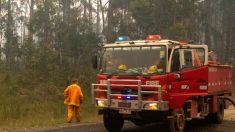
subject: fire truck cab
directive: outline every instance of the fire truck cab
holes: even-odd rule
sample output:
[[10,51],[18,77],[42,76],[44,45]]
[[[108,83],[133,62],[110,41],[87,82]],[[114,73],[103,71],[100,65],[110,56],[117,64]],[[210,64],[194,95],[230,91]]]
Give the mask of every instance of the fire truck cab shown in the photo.
[[94,63],[94,67],[98,69],[97,79],[97,83],[92,84],[92,99],[100,114],[103,114],[104,127],[109,131],[120,131],[125,120],[128,120],[139,126],[149,123],[156,122],[166,122],[171,132],[183,132],[186,121],[196,118],[204,118],[210,122],[221,123],[223,119],[224,111],[227,106],[223,98],[227,96],[231,96],[232,82],[232,67],[228,65],[219,65],[215,63],[210,64],[210,58],[207,45],[198,45],[175,41],[161,39],[160,35],[149,35],[146,40],[137,40],[133,41],[124,36],[119,37],[115,43],[109,44],[104,44],[98,58]]

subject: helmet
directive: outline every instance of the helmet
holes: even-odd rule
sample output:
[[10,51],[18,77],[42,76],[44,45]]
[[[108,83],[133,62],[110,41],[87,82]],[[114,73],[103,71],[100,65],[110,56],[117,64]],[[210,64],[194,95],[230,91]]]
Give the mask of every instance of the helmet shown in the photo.
[[126,65],[122,64],[118,66],[118,70],[123,71],[127,70],[127,69]]
[[156,65],[152,65],[152,67],[151,65],[147,71],[147,73],[151,73],[150,74],[157,72],[157,68],[158,69]]

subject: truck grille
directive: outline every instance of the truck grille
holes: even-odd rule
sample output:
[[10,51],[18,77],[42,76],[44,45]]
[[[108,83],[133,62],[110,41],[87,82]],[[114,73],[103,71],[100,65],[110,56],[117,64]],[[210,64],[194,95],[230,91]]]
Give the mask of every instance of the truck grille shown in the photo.
[[[111,94],[123,94],[128,95],[126,94],[134,95],[138,95],[138,90],[131,90],[131,92],[130,93],[125,91],[124,89],[126,88],[121,88],[119,89],[111,89]],[[154,97],[152,96],[155,94],[142,94],[142,98],[145,100],[147,100]],[[132,100],[137,100],[137,97],[133,97]]]

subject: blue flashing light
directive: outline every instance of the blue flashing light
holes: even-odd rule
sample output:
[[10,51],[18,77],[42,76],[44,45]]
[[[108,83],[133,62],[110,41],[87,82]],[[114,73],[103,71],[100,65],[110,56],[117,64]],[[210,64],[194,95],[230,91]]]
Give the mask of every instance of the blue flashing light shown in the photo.
[[118,41],[129,41],[131,39],[127,36],[120,36],[115,40]]
[[131,97],[129,96],[127,96],[126,99],[131,99]]

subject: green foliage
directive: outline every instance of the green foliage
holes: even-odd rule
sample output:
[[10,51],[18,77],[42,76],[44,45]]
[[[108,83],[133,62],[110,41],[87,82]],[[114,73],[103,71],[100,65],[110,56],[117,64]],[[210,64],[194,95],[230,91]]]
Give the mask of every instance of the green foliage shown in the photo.
[[0,74],[0,80],[1,84],[0,89],[1,94],[0,97],[1,98],[0,103],[0,129],[10,129],[24,126],[27,127],[33,127],[49,125],[66,122],[66,105],[63,104],[63,92],[67,85],[65,79],[66,75],[72,75],[71,78],[78,77],[82,90],[85,95],[85,100],[81,107],[82,119],[83,122],[90,122],[95,120],[99,120],[96,110],[91,103],[90,94],[90,83],[96,77],[87,75],[91,74],[86,71],[79,73],[81,74],[75,73],[72,74],[64,72],[55,72],[54,75],[47,74],[47,77],[39,71],[35,71],[31,72],[30,71],[20,72],[8,72]]
[[184,25],[177,23],[179,24],[172,25],[169,29],[169,33],[168,33],[170,38],[176,40],[182,40],[186,38],[186,31],[185,26],[182,26]]
[[[148,34],[161,34],[161,35],[171,39],[179,38],[183,38],[188,35],[186,34],[192,32],[192,30],[188,28],[192,25],[186,25],[185,23],[190,20],[192,23],[189,24],[193,24],[193,18],[190,18],[187,13],[192,13],[192,11],[190,11],[197,7],[194,0],[190,4],[191,4],[190,8],[191,8],[193,4],[193,8],[190,10],[186,11],[188,8],[189,4],[187,4],[179,2],[168,0],[158,0],[154,1],[148,0],[150,1],[140,0],[136,0],[131,3],[131,10],[135,19],[137,24],[143,32],[144,37]],[[180,31],[176,31],[178,27],[179,29],[180,27]]]
[[[93,32],[91,25],[93,23],[85,18],[81,18],[78,13],[82,11],[76,7],[70,9],[69,14],[73,17],[66,17],[69,19],[65,21],[63,16],[58,13],[58,8],[57,1],[49,0],[44,1],[37,1],[32,17],[27,25],[29,30],[28,36],[26,36],[19,47],[18,43],[19,37],[15,40],[8,36],[9,43],[5,43],[9,46],[9,54],[11,58],[11,64],[0,63],[0,93],[1,91],[0,100],[0,130],[21,127],[33,127],[42,126],[66,122],[66,105],[63,104],[63,91],[70,82],[71,78],[78,78],[83,92],[85,96],[85,100],[81,109],[82,117],[82,121],[87,121],[99,120],[94,107],[91,103],[90,96],[90,84],[95,81],[95,72],[91,67],[91,57],[99,40],[97,33]],[[12,24],[16,22],[15,19],[11,19]],[[15,17],[10,12],[9,16]],[[19,60],[13,60],[17,56]],[[65,5],[58,5],[63,7]],[[13,33],[9,31],[8,34]],[[14,25],[13,28],[17,29]],[[29,37],[32,36],[33,40]],[[16,48],[12,46],[18,46]]]
[[[129,0],[109,0],[107,5],[98,5],[100,10],[96,9],[94,3],[84,0],[79,1],[75,0],[23,0],[17,3],[16,0],[0,0],[0,13],[1,17],[0,26],[0,85],[0,128],[11,127],[46,125],[60,123],[64,122],[66,108],[63,104],[63,91],[72,78],[78,78],[86,99],[82,107],[82,112],[85,121],[89,121],[100,118],[94,115],[97,113],[90,102],[90,84],[95,81],[96,77],[95,72],[91,67],[91,58],[96,50],[99,39],[100,32],[93,29],[102,25],[94,25],[102,22],[99,17],[95,23],[95,14],[104,14],[102,20],[104,27],[103,31],[109,42],[113,42],[118,35],[127,35],[134,39],[144,39],[147,34],[161,34],[162,37],[176,40],[187,39],[193,39],[197,41],[205,42],[213,46],[219,51],[219,56],[224,60],[234,55],[233,51],[234,47],[232,43],[233,42],[234,26],[235,18],[233,14],[234,8],[234,1],[212,0]],[[35,5],[30,8],[31,4]]]

